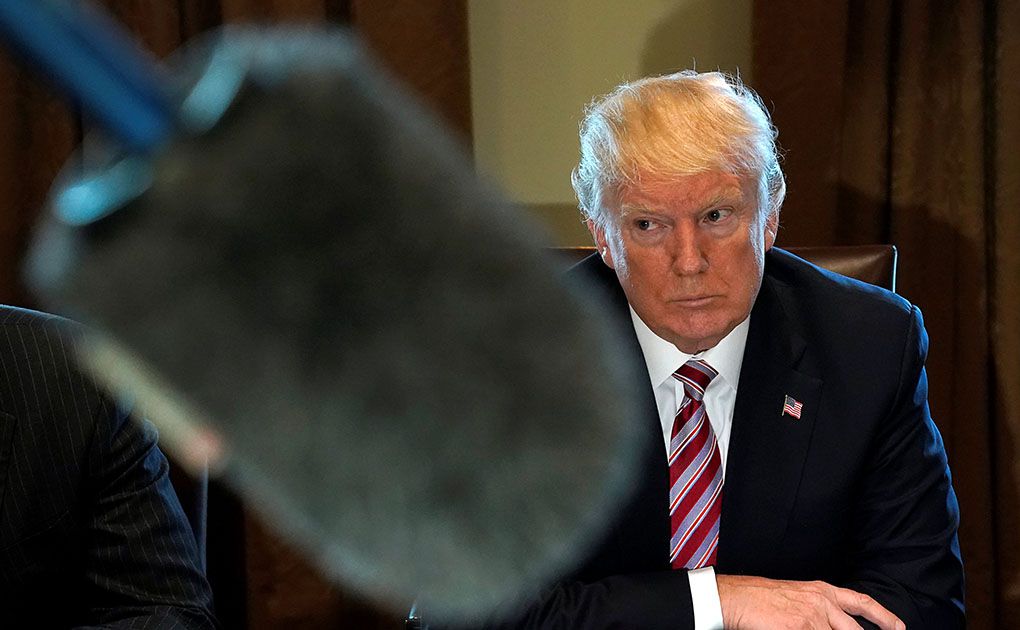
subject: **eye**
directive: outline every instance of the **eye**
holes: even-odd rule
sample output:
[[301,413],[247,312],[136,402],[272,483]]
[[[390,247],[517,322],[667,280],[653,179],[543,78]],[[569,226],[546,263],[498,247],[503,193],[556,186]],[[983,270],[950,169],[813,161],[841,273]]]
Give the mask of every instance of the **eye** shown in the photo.
[[651,230],[654,226],[653,220],[645,219],[637,219],[634,223],[635,227],[640,231],[647,231]]
[[724,220],[732,214],[732,210],[724,208],[717,209],[713,209],[706,213],[705,220],[710,223],[718,223]]

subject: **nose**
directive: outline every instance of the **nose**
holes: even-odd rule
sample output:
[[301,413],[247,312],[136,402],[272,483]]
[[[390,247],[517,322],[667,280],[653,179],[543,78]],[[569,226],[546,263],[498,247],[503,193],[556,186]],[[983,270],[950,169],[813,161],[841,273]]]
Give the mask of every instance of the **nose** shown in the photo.
[[672,265],[674,273],[680,276],[688,276],[695,275],[705,272],[708,267],[708,261],[704,244],[696,227],[685,222],[677,226],[672,239]]

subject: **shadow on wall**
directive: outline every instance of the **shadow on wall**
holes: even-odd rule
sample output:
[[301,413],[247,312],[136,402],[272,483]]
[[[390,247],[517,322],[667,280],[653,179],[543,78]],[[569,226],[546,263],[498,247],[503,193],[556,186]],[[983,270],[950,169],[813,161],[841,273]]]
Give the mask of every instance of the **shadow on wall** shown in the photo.
[[679,3],[651,32],[641,57],[641,72],[643,76],[658,75],[688,69],[703,71],[721,70],[730,73],[739,73],[746,82],[751,70],[751,0],[721,3],[704,0],[688,0]]

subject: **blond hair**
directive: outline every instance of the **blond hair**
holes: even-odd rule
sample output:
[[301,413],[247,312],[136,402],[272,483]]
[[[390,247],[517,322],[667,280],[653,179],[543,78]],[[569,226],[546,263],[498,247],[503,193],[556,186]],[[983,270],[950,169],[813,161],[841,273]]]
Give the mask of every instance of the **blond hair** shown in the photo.
[[580,126],[581,156],[571,178],[583,217],[606,226],[605,194],[626,185],[639,185],[642,178],[668,178],[717,171],[758,178],[758,209],[762,217],[779,212],[786,190],[776,142],[777,132],[760,98],[737,78],[716,72],[700,73],[688,70],[669,75],[647,78],[621,85],[609,94],[592,101]]

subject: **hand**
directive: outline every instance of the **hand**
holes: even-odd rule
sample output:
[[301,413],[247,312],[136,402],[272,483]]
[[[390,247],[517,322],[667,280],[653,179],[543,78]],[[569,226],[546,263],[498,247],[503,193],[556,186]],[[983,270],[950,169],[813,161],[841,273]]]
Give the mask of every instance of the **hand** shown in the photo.
[[850,616],[861,616],[878,625],[881,630],[905,630],[906,626],[902,621],[868,595],[819,581],[813,582],[773,580],[759,577],[716,575],[725,628],[737,630],[784,629],[860,630],[860,625]]

